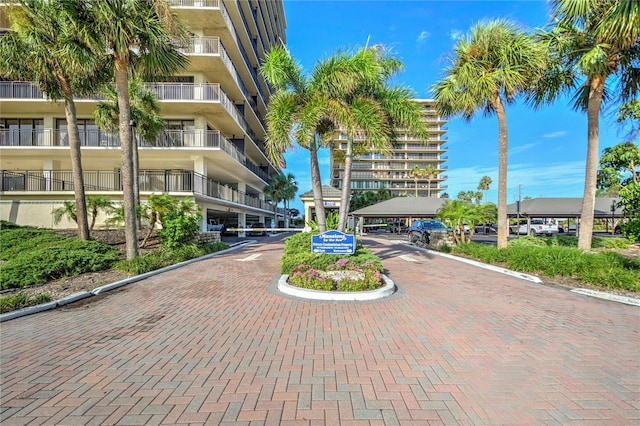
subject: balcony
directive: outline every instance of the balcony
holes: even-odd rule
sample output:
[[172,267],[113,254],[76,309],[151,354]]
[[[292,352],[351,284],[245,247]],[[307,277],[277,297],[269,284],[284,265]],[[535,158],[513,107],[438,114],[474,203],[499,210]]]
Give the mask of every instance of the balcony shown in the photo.
[[[250,160],[232,143],[218,131],[188,130],[169,130],[161,133],[155,141],[149,142],[136,135],[137,146],[144,148],[190,148],[219,149],[244,166],[266,182],[270,181],[268,174]],[[36,130],[16,129],[0,129],[0,147],[69,147],[69,137],[67,130],[41,129]],[[83,147],[119,148],[121,145],[118,133],[105,132],[97,130],[81,130],[79,134],[80,144]]]
[[[273,211],[273,204],[240,191],[191,171],[161,170],[142,170],[139,174],[140,192],[192,193],[262,210]],[[16,171],[0,170],[0,192],[69,192],[74,190],[72,171]],[[122,192],[122,186],[121,176],[118,171],[108,170],[83,172],[85,191],[114,192]]]

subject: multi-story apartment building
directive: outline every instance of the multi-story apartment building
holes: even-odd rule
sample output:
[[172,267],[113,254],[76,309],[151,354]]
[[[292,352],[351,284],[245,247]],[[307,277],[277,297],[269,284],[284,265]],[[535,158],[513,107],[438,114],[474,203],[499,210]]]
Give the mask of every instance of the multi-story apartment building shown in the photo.
[[[440,192],[447,188],[443,184],[447,177],[441,174],[448,168],[443,164],[448,159],[443,154],[448,151],[443,145],[447,142],[445,121],[436,112],[433,100],[418,99],[416,100],[422,107],[423,119],[427,124],[429,132],[429,140],[425,141],[401,129],[397,129],[398,137],[397,142],[391,151],[384,154],[376,151],[371,151],[354,158],[352,164],[351,187],[353,191],[377,191],[383,189],[389,190],[392,197],[399,196],[416,196],[416,179],[411,173],[415,166],[423,169],[430,164],[437,171],[435,176],[419,176],[417,180],[417,195],[421,197],[429,196],[440,197]],[[331,186],[338,188],[342,188],[344,172],[344,163],[334,160],[332,155],[331,172]],[[346,150],[346,134],[337,131],[334,137],[334,148]]]
[[[141,140],[134,132],[139,148],[139,181],[142,201],[151,193],[162,193],[194,199],[203,211],[202,229],[212,220],[233,225],[242,225],[254,222],[269,222],[273,217],[273,206],[262,190],[278,170],[265,155],[266,113],[271,89],[257,70],[270,46],[285,41],[286,20],[282,0],[169,0],[190,31],[190,44],[183,52],[189,59],[189,66],[168,81],[147,83],[147,87],[156,94],[167,126],[162,135],[152,144]],[[28,82],[0,81],[0,218],[23,224],[53,227],[52,211],[74,197],[66,122],[62,102],[49,102],[38,87]],[[87,195],[103,195],[116,200],[122,200],[120,177],[120,142],[117,134],[100,131],[91,117],[98,101],[94,99],[77,99],[76,103],[82,148],[82,161]],[[5,8],[10,1],[0,0],[0,29],[8,27]],[[59,227],[73,227],[74,223],[62,222]]]

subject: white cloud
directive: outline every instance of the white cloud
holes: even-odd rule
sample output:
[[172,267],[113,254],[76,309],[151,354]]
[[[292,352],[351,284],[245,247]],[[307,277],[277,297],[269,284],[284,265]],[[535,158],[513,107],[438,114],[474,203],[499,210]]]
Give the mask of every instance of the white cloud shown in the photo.
[[430,33],[426,31],[423,31],[417,36],[416,41],[418,45],[423,45],[430,36]]
[[463,35],[463,31],[458,29],[452,29],[449,33],[449,35],[452,40],[456,41],[462,37]]
[[527,144],[511,148],[510,146],[509,151],[509,155],[519,154],[520,153],[528,150],[540,144],[538,143],[529,143],[531,144]]
[[555,132],[547,133],[542,135],[542,138],[557,138],[562,137],[568,134],[568,132],[566,131],[557,131]]

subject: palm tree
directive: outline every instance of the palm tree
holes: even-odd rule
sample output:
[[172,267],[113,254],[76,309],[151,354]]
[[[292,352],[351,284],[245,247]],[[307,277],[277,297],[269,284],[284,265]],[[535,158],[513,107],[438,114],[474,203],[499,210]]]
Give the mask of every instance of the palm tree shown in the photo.
[[162,0],[88,0],[96,20],[93,30],[102,36],[101,43],[96,45],[96,51],[109,53],[115,68],[115,86],[117,94],[119,133],[121,148],[121,167],[125,221],[126,257],[130,259],[138,255],[138,244],[134,180],[134,153],[131,135],[131,115],[129,91],[129,73],[143,77],[170,76],[186,64],[186,59],[179,51],[179,44],[186,40],[187,32],[168,3]]
[[15,6],[6,6],[13,29],[0,38],[0,75],[4,77],[35,82],[50,100],[63,99],[68,131],[70,155],[74,186],[74,197],[79,239],[84,240],[90,239],[81,157],[81,151],[74,96],[93,94],[96,88],[108,78],[108,69],[92,51],[89,47],[94,41],[87,37],[91,36],[79,30],[80,22],[87,12],[85,2],[73,2],[57,0],[22,0]]
[[354,74],[358,84],[350,90],[346,90],[340,95],[346,104],[350,106],[350,116],[341,118],[339,124],[347,135],[347,144],[345,153],[341,200],[339,210],[339,231],[345,232],[350,204],[352,161],[354,153],[354,144],[357,143],[384,153],[391,148],[396,139],[396,128],[405,128],[421,138],[427,138],[426,127],[422,121],[419,104],[414,101],[414,92],[408,88],[399,85],[391,86],[388,81],[404,68],[400,60],[394,57],[381,44],[361,49],[353,55],[346,58],[350,72]]
[[504,20],[497,20],[478,24],[472,28],[470,34],[460,39],[456,45],[452,54],[448,59],[449,65],[445,71],[445,76],[433,86],[437,108],[440,114],[447,117],[461,115],[467,122],[478,112],[488,115],[496,115],[499,126],[498,148],[499,162],[498,193],[498,248],[506,248],[508,231],[506,195],[507,187],[507,154],[508,140],[505,105],[513,103],[516,97],[531,85],[535,72],[544,66],[544,56],[540,47],[532,38],[514,24]]
[[423,173],[423,175],[427,181],[428,185],[427,197],[431,197],[431,184],[432,180],[438,176],[438,171],[433,165],[429,164],[424,168]]
[[[107,197],[99,196],[86,196],[86,203],[88,214],[91,218],[91,222],[89,226],[89,230],[93,230],[98,215],[101,210],[108,212],[112,210],[113,206],[112,202]],[[63,217],[67,217],[68,219],[77,223],[78,219],[77,214],[76,203],[69,201],[64,201],[62,207],[53,210],[53,220],[56,225],[60,223]]]
[[409,176],[414,178],[415,192],[415,196],[417,199],[418,195],[418,181],[423,175],[424,171],[420,166],[416,165],[415,165],[412,170],[409,171]]
[[270,197],[272,204],[273,202],[274,216],[274,227],[278,226],[277,212],[278,204],[281,200],[280,196],[281,192],[280,186],[281,182],[278,177],[282,175],[276,175],[272,177],[271,182],[264,187],[263,191],[266,195]]
[[483,191],[483,198],[486,202],[487,199],[486,194],[492,182],[492,179],[488,176],[484,175],[480,180],[479,184],[477,188],[479,191]]
[[349,64],[344,55],[332,57],[318,62],[309,76],[304,76],[301,68],[294,60],[284,46],[276,46],[267,53],[265,61],[261,67],[261,73],[276,90],[270,100],[267,116],[267,127],[266,148],[268,157],[278,167],[285,167],[285,162],[282,154],[293,146],[294,139],[300,147],[310,150],[310,167],[318,232],[326,232],[326,219],[317,151],[328,143],[335,127],[339,117],[348,117],[348,106],[337,100],[340,95],[357,83],[353,73],[349,72]]
[[[151,145],[156,145],[157,138],[167,125],[160,115],[160,108],[157,98],[154,93],[144,87],[140,81],[135,79],[129,81],[129,94],[132,120],[141,138]],[[97,126],[103,130],[114,131],[118,128],[118,122],[119,112],[117,100],[117,94],[113,86],[105,86],[104,93],[107,100],[99,103],[94,111],[94,119]],[[133,161],[134,171],[133,175],[135,204],[136,209],[140,209],[139,180],[139,159],[137,143],[133,143]]]
[[281,196],[284,203],[284,219],[285,227],[288,227],[288,208],[289,200],[294,199],[296,194],[298,190],[298,186],[294,175],[288,172],[284,177],[283,185],[281,189]]
[[[636,98],[639,90],[638,65],[640,58],[640,2],[613,0],[590,1],[584,0],[552,0],[553,23],[549,31],[539,33],[540,40],[549,53],[549,65],[545,68],[529,99],[535,106],[551,102],[561,94],[573,92],[574,108],[587,112],[588,139],[584,189],[578,247],[584,251],[591,248],[597,178],[599,134],[599,114],[605,101],[612,99],[623,104]],[[615,88],[605,86],[609,78],[616,79]]]

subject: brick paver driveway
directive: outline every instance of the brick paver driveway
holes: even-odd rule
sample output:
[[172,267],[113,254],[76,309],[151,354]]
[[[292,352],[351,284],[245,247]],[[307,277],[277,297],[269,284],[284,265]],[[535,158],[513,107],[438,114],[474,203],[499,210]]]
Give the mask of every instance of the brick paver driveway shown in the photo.
[[385,269],[401,290],[386,300],[363,303],[310,302],[279,296],[274,289],[282,247],[281,240],[273,236],[255,245],[154,277],[85,302],[1,324],[1,424],[330,424],[640,424],[640,309],[538,285],[428,254],[408,246],[380,240],[365,240],[384,260]]

